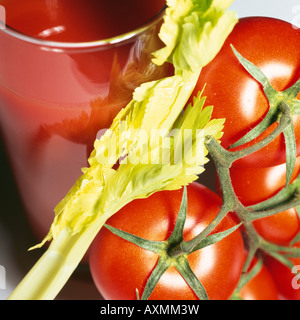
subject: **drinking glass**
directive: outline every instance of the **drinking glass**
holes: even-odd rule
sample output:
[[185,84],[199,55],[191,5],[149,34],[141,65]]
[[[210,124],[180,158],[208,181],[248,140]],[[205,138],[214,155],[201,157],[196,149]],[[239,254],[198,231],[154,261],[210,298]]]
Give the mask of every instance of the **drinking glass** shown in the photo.
[[132,31],[113,38],[97,41],[76,43],[47,41],[25,35],[7,26],[0,30],[0,123],[2,137],[12,169],[29,222],[36,236],[41,239],[46,235],[54,217],[54,207],[64,197],[81,173],[81,168],[87,166],[87,159],[93,148],[93,144],[99,130],[109,127],[116,114],[131,100],[133,90],[142,83],[170,75],[170,68],[166,66],[158,67],[151,62],[153,52],[162,46],[158,33],[164,13],[164,8],[140,27]]

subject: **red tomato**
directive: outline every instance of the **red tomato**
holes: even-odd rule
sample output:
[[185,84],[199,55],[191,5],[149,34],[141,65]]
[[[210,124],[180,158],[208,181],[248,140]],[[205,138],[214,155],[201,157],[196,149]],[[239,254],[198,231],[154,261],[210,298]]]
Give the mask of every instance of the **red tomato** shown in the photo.
[[[275,282],[266,266],[264,264],[260,270],[240,291],[239,296],[244,300],[279,300],[279,294]],[[256,257],[250,267],[250,271],[257,261]]]
[[[106,228],[102,228],[92,244],[90,251],[90,267],[92,276],[99,291],[105,299],[121,300],[136,299],[135,289],[137,288],[141,294],[147,280],[158,260],[158,256],[118,237],[110,232]],[[204,286],[210,299],[229,299],[237,284],[241,274],[244,258],[244,251],[243,242],[240,231],[236,231],[217,243],[192,253],[188,257],[191,267]],[[181,202],[182,190],[158,192],[145,199],[139,199],[130,203],[109,219],[107,223],[115,227],[149,240],[164,241],[169,237],[174,227]],[[184,232],[184,239],[188,240],[194,237],[206,227],[218,213],[222,204],[221,199],[214,193],[207,188],[197,183],[192,183],[187,188],[188,203],[187,216]],[[192,300],[198,299],[174,267],[170,267],[162,276],[150,297],[150,300]],[[219,232],[235,225],[233,218],[228,214],[214,232]]]
[[[230,170],[231,178],[234,190],[240,201],[246,206],[255,204],[268,199],[279,191],[285,186],[286,170],[286,164],[280,165],[268,168],[242,168],[233,166]],[[278,214],[254,221],[254,225],[258,233],[267,240],[271,242],[283,245],[288,245],[293,238],[300,230],[300,224],[298,215],[295,209],[293,208]],[[300,156],[297,160],[292,179],[294,179],[300,172]]]
[[[265,256],[265,263],[273,278],[279,291],[279,292],[283,299],[290,300],[300,300],[300,276],[296,274],[300,272],[300,258],[290,258],[294,265],[294,269],[291,269],[281,263],[277,260],[269,256]],[[300,244],[297,244],[296,247],[300,247]]]
[[[213,61],[203,68],[193,95],[194,95],[206,85],[204,92],[207,104],[214,106],[213,118],[226,118],[222,145],[227,148],[241,138],[252,128],[261,121],[269,109],[269,104],[262,90],[262,86],[244,69],[235,56],[230,46],[231,43],[240,54],[261,69],[268,78],[275,89],[281,91],[293,85],[300,78],[300,30],[288,23],[277,19],[262,17],[241,18],[226,41],[223,47]],[[268,167],[285,163],[285,147],[283,133],[280,136],[261,150],[235,162],[237,166]],[[298,115],[294,120],[298,156],[300,154],[300,119]],[[276,122],[263,134],[255,140],[256,142],[276,127]]]

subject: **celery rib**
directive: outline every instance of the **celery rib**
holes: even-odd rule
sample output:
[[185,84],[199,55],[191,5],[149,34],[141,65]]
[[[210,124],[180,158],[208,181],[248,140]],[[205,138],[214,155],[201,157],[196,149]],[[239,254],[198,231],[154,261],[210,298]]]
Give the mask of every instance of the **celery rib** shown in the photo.
[[18,285],[8,298],[8,300],[53,300],[64,286],[78,265],[97,233],[105,222],[105,219],[102,218],[85,229],[85,231],[74,235],[68,227],[62,230],[56,239],[54,239],[45,253],[41,257],[29,272]]

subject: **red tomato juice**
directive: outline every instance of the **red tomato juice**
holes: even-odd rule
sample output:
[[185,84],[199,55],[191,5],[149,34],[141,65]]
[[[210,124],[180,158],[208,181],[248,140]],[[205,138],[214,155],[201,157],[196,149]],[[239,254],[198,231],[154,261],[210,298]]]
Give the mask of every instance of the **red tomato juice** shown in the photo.
[[[169,67],[157,67],[151,63],[151,53],[163,45],[157,36],[161,21],[157,16],[166,3],[162,0],[119,0],[115,1],[99,0],[0,0],[0,4],[6,8],[6,30],[0,30],[0,118],[1,132],[29,220],[38,238],[43,238],[47,233],[53,218],[55,205],[64,197],[81,173],[81,168],[87,166],[87,159],[93,147],[93,143],[98,131],[103,128],[108,128],[116,113],[129,102],[134,88],[144,82],[160,78],[169,74]],[[148,22],[148,26],[145,31],[130,37],[125,41],[112,45],[104,45],[91,42],[117,36],[128,32]],[[32,38],[24,38],[23,34]],[[89,42],[86,46],[81,42]]]

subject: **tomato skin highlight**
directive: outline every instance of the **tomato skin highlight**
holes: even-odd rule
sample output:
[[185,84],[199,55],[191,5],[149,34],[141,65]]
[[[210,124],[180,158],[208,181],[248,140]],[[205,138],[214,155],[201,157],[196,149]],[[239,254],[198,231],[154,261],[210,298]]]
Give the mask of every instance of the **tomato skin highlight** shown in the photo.
[[[269,109],[269,104],[263,92],[261,85],[244,69],[235,56],[230,46],[231,43],[239,53],[263,71],[275,89],[281,91],[293,85],[300,78],[300,31],[287,22],[272,18],[260,17],[241,18],[227,39],[223,47],[213,61],[203,68],[193,94],[194,95],[205,86],[203,95],[207,97],[206,104],[214,106],[213,118],[225,118],[224,134],[221,141],[222,146],[227,148],[244,136],[247,132],[261,121]],[[285,146],[283,134],[262,149],[235,162],[235,165],[246,167],[268,167],[285,163]],[[294,123],[297,146],[297,154],[300,155],[300,116],[294,116]],[[261,136],[254,140],[256,143],[276,128],[277,122],[270,126]],[[241,149],[252,144],[251,142],[233,150]]]
[[[106,228],[102,228],[92,244],[90,251],[90,267],[92,276],[97,287],[104,299],[111,300],[136,300],[136,287],[141,295],[146,282],[158,259],[156,254],[138,247],[110,233]],[[192,253],[188,257],[191,267],[204,286],[210,299],[215,300],[225,300],[230,298],[236,286],[241,275],[244,259],[244,248],[240,230],[236,231],[217,243]],[[182,190],[158,192],[145,199],[134,200],[109,219],[107,224],[150,240],[163,241],[169,237],[174,227],[181,202]],[[209,189],[197,183],[192,183],[187,188],[188,201],[187,218],[184,231],[184,239],[189,240],[198,234],[218,213],[222,204],[221,199]],[[196,296],[175,268],[171,267],[164,273],[150,297],[150,300],[196,300]],[[235,225],[233,218],[228,214],[213,232],[219,232]]]
[[[232,184],[235,192],[242,204],[246,206],[253,205],[263,201],[275,195],[285,186],[286,176],[286,164],[282,164],[280,165],[268,168],[244,168],[233,166],[230,170]],[[281,245],[289,245],[290,242],[300,230],[300,223],[298,215],[295,209],[292,208],[272,216],[260,219],[253,222],[253,224],[256,230],[265,240]],[[292,182],[297,177],[300,172],[300,158],[298,156],[292,178]]]

